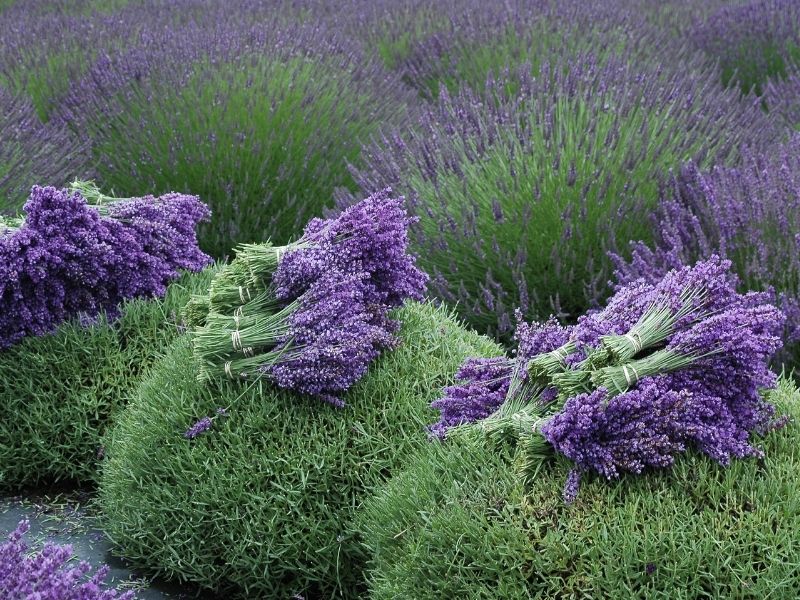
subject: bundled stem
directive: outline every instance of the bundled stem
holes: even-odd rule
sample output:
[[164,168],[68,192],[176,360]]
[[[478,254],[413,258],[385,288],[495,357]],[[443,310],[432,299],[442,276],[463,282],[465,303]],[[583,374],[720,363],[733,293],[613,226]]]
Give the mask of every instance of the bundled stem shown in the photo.
[[618,395],[627,391],[636,385],[639,381],[645,377],[668,373],[686,368],[695,363],[698,359],[717,352],[712,352],[702,355],[685,355],[673,350],[659,350],[644,358],[619,365],[605,367],[596,371],[591,374],[591,381],[595,387],[604,387],[610,396]]
[[591,356],[587,359],[594,369],[614,364],[625,363],[644,350],[652,349],[667,340],[675,331],[676,324],[687,316],[693,315],[692,322],[703,318],[704,301],[707,295],[705,288],[689,288],[683,290],[680,297],[680,305],[677,310],[670,308],[667,302],[652,305],[629,331],[623,335],[601,336],[596,358]]
[[540,385],[550,385],[553,377],[557,374],[562,373],[567,369],[566,358],[576,350],[576,345],[574,341],[571,341],[566,344],[552,351],[537,356],[530,360],[527,367],[530,379]]

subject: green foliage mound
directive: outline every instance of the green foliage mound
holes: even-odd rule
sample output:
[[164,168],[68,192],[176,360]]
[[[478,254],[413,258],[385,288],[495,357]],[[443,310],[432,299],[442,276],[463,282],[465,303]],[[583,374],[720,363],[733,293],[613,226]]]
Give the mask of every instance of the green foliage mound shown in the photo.
[[110,325],[102,316],[95,325],[84,326],[77,322],[66,323],[51,335],[26,339],[19,344],[0,352],[0,468],[0,489],[14,489],[25,486],[67,481],[72,482],[91,482],[96,474],[102,436],[115,411],[125,404],[127,396],[144,372],[178,334],[181,308],[192,293],[197,293],[208,286],[211,270],[199,275],[187,275],[170,286],[165,299],[156,301],[138,300],[127,303],[119,320]]
[[[105,517],[105,529],[122,554],[138,566],[165,577],[194,582],[215,591],[246,598],[292,598],[296,593],[308,598],[363,598],[363,548],[349,532],[349,522],[363,498],[388,476],[411,450],[427,443],[424,427],[436,417],[429,405],[466,357],[497,355],[501,350],[487,339],[462,328],[444,309],[427,304],[411,304],[399,311],[402,345],[378,359],[366,376],[344,398],[347,407],[339,410],[316,399],[289,394],[266,383],[216,382],[210,385],[196,382],[190,336],[182,337],[145,381],[109,436],[99,498]],[[219,406],[227,409],[229,417],[215,417],[211,430],[190,441],[181,435],[196,419],[213,414]]]
[[361,145],[383,125],[404,126],[408,106],[416,97],[402,86],[398,78],[349,47],[351,42],[307,26],[276,24],[260,25],[251,42],[248,32],[231,26],[209,35],[192,30],[180,30],[161,45],[146,49],[150,71],[138,81],[128,75],[131,66],[124,55],[107,67],[109,84],[86,79],[92,105],[87,109],[84,90],[65,101],[74,114],[67,120],[90,142],[100,183],[120,196],[134,195],[142,186],[160,193],[178,189],[197,194],[212,208],[212,220],[199,228],[201,247],[214,256],[226,256],[233,242],[287,241],[300,233],[306,222],[332,203],[333,190],[340,186],[354,188],[347,166],[359,159]]
[[[763,439],[764,460],[736,461],[727,469],[699,455],[681,457],[671,470],[627,477],[615,482],[585,477],[575,504],[566,507],[561,498],[566,468],[547,468],[524,495],[508,457],[476,445],[427,444],[375,497],[367,501],[358,526],[372,555],[368,577],[373,600],[462,598],[479,599],[568,598],[795,598],[800,588],[800,565],[797,560],[800,519],[800,428],[793,422]],[[786,379],[770,400],[796,420],[800,413],[800,392]]]

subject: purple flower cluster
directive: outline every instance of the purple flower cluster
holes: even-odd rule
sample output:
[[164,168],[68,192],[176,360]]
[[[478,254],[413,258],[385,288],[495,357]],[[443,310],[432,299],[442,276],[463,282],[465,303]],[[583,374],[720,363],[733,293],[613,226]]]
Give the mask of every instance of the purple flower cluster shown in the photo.
[[431,403],[431,407],[441,412],[439,421],[428,429],[433,436],[444,438],[450,428],[484,419],[495,412],[506,400],[513,376],[525,380],[527,363],[534,356],[554,350],[565,344],[569,339],[572,332],[571,328],[561,326],[553,318],[544,323],[525,323],[518,313],[518,324],[515,334],[517,348],[514,360],[506,357],[482,358],[468,358],[461,366],[456,374],[457,383],[444,389],[442,397]]
[[[712,256],[709,260],[671,271],[653,284],[640,279],[620,288],[604,309],[582,317],[573,328],[519,326],[522,372],[538,362],[543,352],[561,351],[562,371],[549,380],[558,397],[536,390],[532,403],[535,425],[529,436],[542,436],[553,449],[573,461],[578,472],[571,473],[564,492],[565,498],[575,497],[580,472],[595,472],[612,479],[625,472],[640,473],[647,467],[669,467],[680,452],[692,447],[725,466],[734,458],[760,455],[750,437],[782,424],[760,393],[775,386],[778,377],[769,369],[769,361],[782,345],[783,313],[770,303],[772,295],[761,292],[737,293],[738,278],[730,270],[731,262]],[[431,429],[441,436],[447,428],[480,419],[505,418],[500,406],[519,406],[519,397],[512,392],[518,378],[526,386],[525,375],[514,374],[510,359],[468,360],[458,374],[463,383],[451,387],[432,405],[442,411],[442,420]],[[669,334],[652,346],[631,335],[646,317],[662,307],[678,315],[670,321]],[[616,365],[606,353],[598,360],[598,351],[611,337],[626,336],[637,346],[632,358]],[[622,385],[603,385],[615,376],[622,378]],[[569,385],[575,378],[582,386],[577,393]]]
[[717,254],[731,261],[744,289],[775,291],[777,303],[787,315],[787,325],[783,336],[789,352],[795,352],[800,338],[800,134],[795,134],[788,142],[763,153],[745,148],[742,163],[736,168],[716,168],[705,172],[689,162],[662,188],[662,202],[650,215],[657,234],[652,248],[641,242],[632,243],[630,260],[614,255],[616,281],[623,285],[640,278],[652,282],[659,280],[667,271]]
[[[231,377],[248,377],[252,374],[267,376],[280,387],[316,397],[338,406],[343,405],[338,396],[362,377],[369,365],[382,351],[395,346],[398,323],[389,317],[389,311],[408,299],[423,299],[427,276],[415,266],[415,257],[408,252],[408,226],[414,221],[407,216],[402,199],[394,198],[386,190],[368,197],[329,220],[313,219],[297,242],[281,247],[259,245],[243,247],[230,267],[219,274],[209,293],[210,312],[204,325],[195,332],[194,348],[204,375],[216,370]],[[214,312],[227,309],[231,298],[241,298],[242,304],[233,309],[232,318]]]
[[200,270],[211,260],[198,249],[194,230],[198,222],[208,217],[208,210],[196,197],[172,194],[158,198],[149,197],[114,203],[102,209],[110,214],[105,218],[79,194],[51,187],[35,186],[24,208],[25,218],[19,228],[0,231],[0,348],[10,346],[26,336],[47,334],[67,319],[82,317],[90,319],[104,311],[113,316],[124,299],[164,295],[168,282],[178,276],[179,269]]
[[49,543],[36,553],[31,555],[23,537],[30,527],[28,521],[22,521],[9,536],[7,541],[0,545],[0,598],[7,600],[132,600],[135,592],[131,591],[120,594],[114,589],[105,589],[104,581],[109,571],[108,566],[102,566],[90,578],[91,565],[83,561],[72,567],[66,567],[73,555],[72,546],[62,546]]
[[368,301],[372,287],[368,282],[369,273],[343,273],[333,269],[320,276],[300,298],[300,306],[288,318],[288,329],[273,352],[280,357],[264,366],[263,371],[280,387],[315,396],[336,406],[343,406],[343,402],[335,395],[348,389],[363,376],[371,362],[384,350],[393,347],[398,341],[394,335],[399,324],[389,318],[385,307]]
[[422,300],[428,276],[416,267],[416,258],[408,252],[409,241],[408,230],[418,219],[409,217],[405,211],[403,198],[391,198],[391,189],[384,189],[349,207],[332,219],[312,219],[307,225],[295,251],[290,251],[284,256],[273,277],[277,297],[283,300],[297,297],[300,290],[308,287],[308,282],[316,280],[327,270],[336,269],[344,273],[361,272],[368,276],[362,285],[366,288],[364,302],[392,307],[401,305],[406,299]]

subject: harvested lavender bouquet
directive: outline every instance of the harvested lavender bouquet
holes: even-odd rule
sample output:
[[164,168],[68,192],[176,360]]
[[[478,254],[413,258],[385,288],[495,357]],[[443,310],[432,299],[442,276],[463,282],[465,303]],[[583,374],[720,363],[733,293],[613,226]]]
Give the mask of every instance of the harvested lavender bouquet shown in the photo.
[[552,322],[541,326],[519,325],[517,336],[519,347],[515,359],[468,360],[458,374],[462,383],[446,388],[444,396],[432,404],[442,412],[441,420],[430,429],[439,437],[481,433],[493,443],[516,442],[519,472],[528,482],[549,457],[557,452],[574,462],[563,496],[570,502],[576,495],[581,473],[594,472],[611,479],[625,472],[640,473],[647,467],[670,467],[678,453],[692,447],[726,466],[732,459],[761,455],[750,437],[784,423],[760,394],[775,385],[777,377],[768,367],[769,360],[780,347],[785,316],[771,304],[769,293],[739,294],[729,262],[716,257],[669,273],[653,285],[640,279],[620,289],[604,310],[582,317],[574,327],[558,329]]
[[[212,261],[199,249],[195,231],[197,224],[210,216],[209,209],[195,196],[172,193],[163,196],[119,199],[101,195],[95,185],[77,182],[72,190],[34,186],[24,209],[24,218],[0,221],[0,349],[13,345],[26,336],[45,335],[69,318],[81,317],[90,321],[101,311],[115,317],[121,301],[134,298],[163,296],[168,283],[179,276],[181,270],[199,271]],[[88,194],[96,204],[92,204],[78,189]]]
[[338,394],[350,388],[365,373],[370,361],[395,344],[398,324],[389,317],[389,310],[401,305],[406,299],[422,299],[428,277],[416,267],[415,257],[408,253],[408,227],[412,220],[405,212],[402,199],[392,198],[388,189],[357,203],[334,218],[310,220],[300,240],[281,247],[263,244],[241,246],[235,260],[217,275],[206,296],[195,297],[186,308],[187,318],[195,325],[194,350],[201,380],[219,377],[250,379],[265,377],[281,387],[317,397],[336,405],[342,405]]

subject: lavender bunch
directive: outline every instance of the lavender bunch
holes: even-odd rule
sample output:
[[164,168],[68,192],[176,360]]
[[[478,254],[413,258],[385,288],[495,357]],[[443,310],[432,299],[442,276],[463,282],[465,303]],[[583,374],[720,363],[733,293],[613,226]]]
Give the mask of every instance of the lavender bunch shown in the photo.
[[105,589],[104,581],[110,569],[106,564],[89,577],[91,566],[83,560],[74,567],[66,567],[73,555],[72,547],[68,545],[61,546],[49,543],[36,553],[31,555],[23,537],[30,527],[28,521],[21,521],[5,542],[0,547],[0,597],[7,600],[25,599],[48,600],[132,600],[135,592],[131,591],[120,594],[114,589]]
[[389,310],[401,305],[406,299],[422,299],[427,276],[416,267],[415,259],[408,251],[408,226],[414,221],[406,215],[401,198],[391,198],[388,189],[363,200],[332,219],[312,219],[299,240],[282,247],[266,244],[241,246],[236,259],[218,274],[210,286],[207,298],[196,297],[186,309],[195,324],[194,350],[201,380],[222,376],[246,379],[264,377],[281,387],[317,397],[335,405],[341,405],[338,395],[360,379],[373,359],[396,344],[397,323],[389,317]]
[[[582,317],[561,342],[545,353],[523,359],[528,373],[502,373],[504,388],[487,393],[484,372],[466,369],[464,375],[477,378],[459,386],[471,403],[448,388],[434,406],[461,410],[460,418],[448,412],[436,433],[474,435],[476,430],[493,443],[513,441],[518,444],[518,468],[525,481],[531,480],[554,450],[575,462],[576,471],[570,475],[564,497],[573,498],[581,473],[591,471],[612,479],[624,472],[641,473],[644,468],[671,466],[677,454],[692,447],[721,463],[760,453],[752,444],[752,435],[783,424],[774,418],[774,409],[760,397],[762,390],[774,387],[777,378],[767,364],[782,345],[780,335],[785,318],[766,293],[737,294],[738,279],[730,271],[731,262],[712,257],[709,261],[671,271],[654,285],[640,280],[619,289],[604,310]],[[554,348],[560,352],[560,368],[549,375],[537,367],[543,357],[552,357]],[[478,419],[477,427],[467,428],[458,425]],[[647,322],[658,324],[656,328],[641,328]]]
[[771,114],[790,131],[800,131],[800,68],[795,68],[782,80],[768,82],[764,95],[764,101]]
[[121,302],[129,298],[162,296],[168,283],[178,276],[180,269],[200,270],[210,262],[209,258],[198,250],[194,229],[197,222],[209,216],[206,207],[194,196],[171,195],[157,199],[151,197],[111,203],[99,209],[88,204],[80,194],[54,188],[35,186],[24,208],[25,218],[12,228],[5,226],[0,235],[0,348],[10,346],[26,336],[47,334],[67,319],[81,317],[91,319],[103,311],[114,318]]

